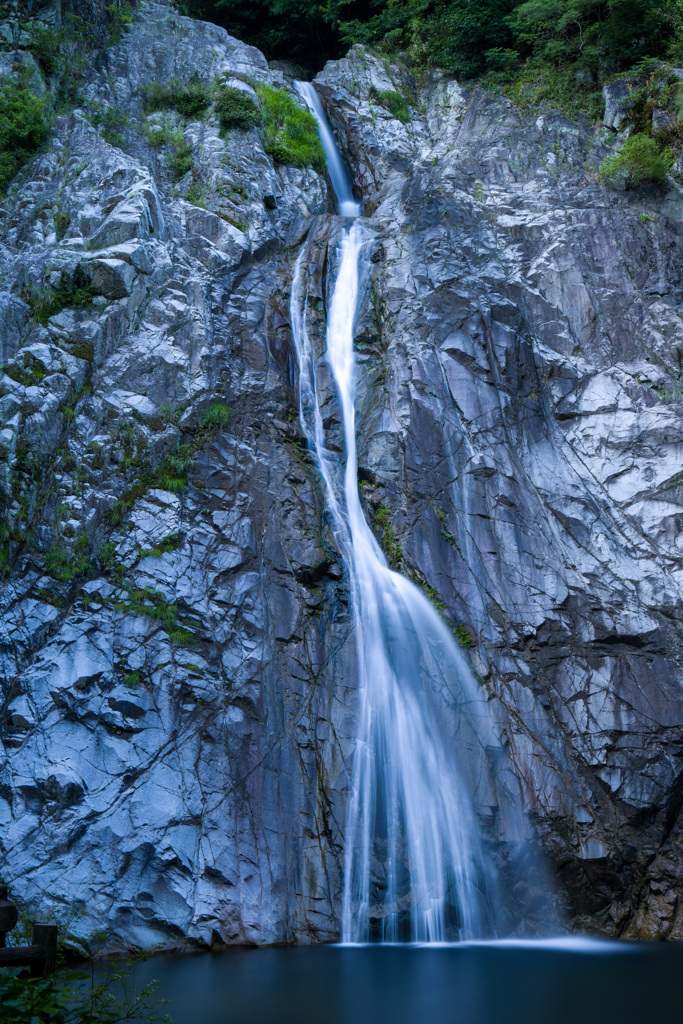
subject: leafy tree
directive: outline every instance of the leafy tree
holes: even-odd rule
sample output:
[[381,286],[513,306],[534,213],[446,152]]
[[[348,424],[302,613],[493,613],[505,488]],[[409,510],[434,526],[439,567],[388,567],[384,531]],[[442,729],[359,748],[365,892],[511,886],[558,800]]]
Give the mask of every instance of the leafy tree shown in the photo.
[[493,49],[507,47],[510,41],[510,31],[508,19],[513,7],[512,0],[451,0],[436,11],[427,21],[425,37],[430,57],[430,62],[463,77],[470,78],[485,72],[488,63],[487,52]]
[[528,0],[514,9],[511,21],[515,41],[520,51],[555,64],[575,64],[590,70],[599,82],[611,74],[628,68],[647,54],[654,56],[663,51],[670,33],[664,6],[651,0]]

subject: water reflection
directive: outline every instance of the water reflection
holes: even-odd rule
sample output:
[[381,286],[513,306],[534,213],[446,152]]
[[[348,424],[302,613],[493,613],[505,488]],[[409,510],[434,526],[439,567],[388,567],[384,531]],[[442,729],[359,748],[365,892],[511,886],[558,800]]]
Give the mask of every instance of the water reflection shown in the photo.
[[572,938],[553,940],[422,948],[405,946],[283,948],[155,958],[138,968],[140,985],[155,976],[161,980],[160,994],[171,1000],[168,1010],[177,1024],[439,1024],[638,1024],[680,1021],[683,1002],[683,950],[677,945],[645,945],[606,943]]

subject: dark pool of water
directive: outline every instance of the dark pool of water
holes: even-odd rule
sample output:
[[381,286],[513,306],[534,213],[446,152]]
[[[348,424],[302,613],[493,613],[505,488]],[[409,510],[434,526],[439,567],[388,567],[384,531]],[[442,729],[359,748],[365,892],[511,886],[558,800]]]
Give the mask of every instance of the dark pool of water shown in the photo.
[[665,1024],[683,1022],[683,947],[678,945],[587,944],[577,948],[521,947],[501,945],[436,948],[386,947],[305,947],[230,951],[218,954],[155,957],[136,968],[138,983],[159,978],[159,995],[170,1001],[166,1008],[177,1024],[475,1024]]

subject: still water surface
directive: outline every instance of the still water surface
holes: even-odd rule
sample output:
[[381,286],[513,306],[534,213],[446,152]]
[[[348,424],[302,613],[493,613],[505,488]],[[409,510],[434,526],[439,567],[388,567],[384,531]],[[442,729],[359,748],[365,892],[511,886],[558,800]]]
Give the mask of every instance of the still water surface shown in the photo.
[[166,1008],[177,1024],[448,1024],[656,1024],[683,1022],[683,945],[595,944],[579,941],[573,945],[511,946],[505,944],[435,948],[397,947],[302,947],[228,951],[221,954],[155,957],[137,968],[137,980],[142,984],[155,977],[160,980],[158,995],[170,1001]]

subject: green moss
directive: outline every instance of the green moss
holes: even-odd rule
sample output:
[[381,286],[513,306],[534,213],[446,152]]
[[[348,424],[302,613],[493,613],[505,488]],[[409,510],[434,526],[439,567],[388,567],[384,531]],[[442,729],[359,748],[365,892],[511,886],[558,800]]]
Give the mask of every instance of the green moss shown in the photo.
[[404,97],[396,91],[392,90],[377,91],[373,86],[370,91],[370,99],[379,103],[387,109],[392,115],[403,123],[409,122],[411,117],[407,103]]
[[58,209],[54,214],[54,218],[55,232],[57,241],[61,241],[64,238],[70,222],[70,218],[68,214]]
[[312,114],[298,105],[290,93],[285,89],[270,86],[261,82],[257,89],[263,116],[262,136],[264,148],[277,161],[286,165],[298,167],[306,167],[310,166],[323,171],[325,164],[324,151],[318,135],[317,122]]
[[89,363],[92,363],[94,359],[94,347],[92,342],[81,340],[77,340],[71,347],[72,354],[77,358],[85,360]]
[[242,90],[235,87],[221,87],[216,97],[214,107],[222,130],[237,129],[244,130],[261,125],[263,116],[258,106],[251,97]]
[[441,616],[445,615],[447,607],[444,601],[439,598],[435,588],[421,583],[418,579],[414,578],[414,582],[421,588],[432,605],[438,611]]
[[644,134],[637,134],[629,137],[619,152],[605,159],[600,166],[599,173],[603,183],[614,186],[620,181],[624,181],[627,187],[633,187],[641,184],[662,182],[670,171],[674,161],[674,152],[669,148],[662,150],[654,139]]

